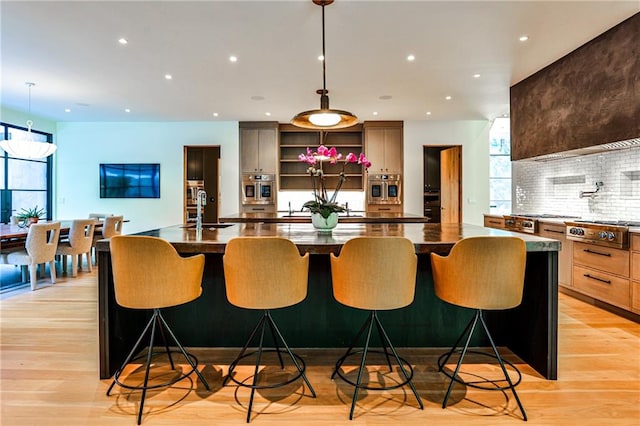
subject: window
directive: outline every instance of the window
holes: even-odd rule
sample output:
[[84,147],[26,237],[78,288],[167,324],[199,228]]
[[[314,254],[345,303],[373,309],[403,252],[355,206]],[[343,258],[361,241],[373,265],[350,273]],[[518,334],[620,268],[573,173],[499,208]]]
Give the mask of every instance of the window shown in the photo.
[[490,157],[489,161],[490,169],[489,181],[490,187],[490,213],[495,214],[507,214],[511,213],[511,183],[512,181],[510,151],[510,125],[509,118],[498,118],[494,122],[490,130]]
[[[0,170],[2,178],[0,184],[0,222],[8,223],[11,216],[17,213],[23,208],[32,208],[36,206],[44,209],[46,218],[51,220],[52,200],[51,190],[52,182],[52,166],[51,157],[34,160],[21,159],[12,157],[0,149],[2,156],[0,160]],[[0,122],[0,129],[3,139],[27,139],[26,129]],[[44,142],[52,142],[52,135],[32,130],[33,140]]]

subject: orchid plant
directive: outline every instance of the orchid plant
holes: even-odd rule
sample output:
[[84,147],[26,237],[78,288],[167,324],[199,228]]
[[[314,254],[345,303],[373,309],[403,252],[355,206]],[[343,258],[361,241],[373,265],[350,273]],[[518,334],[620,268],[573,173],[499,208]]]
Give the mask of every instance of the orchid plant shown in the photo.
[[[303,205],[303,210],[306,209],[312,213],[320,213],[324,219],[328,218],[331,213],[345,212],[345,208],[337,203],[337,197],[342,185],[346,181],[345,168],[348,163],[356,163],[363,166],[367,169],[372,165],[362,152],[357,156],[351,152],[344,157],[335,147],[328,148],[321,144],[315,151],[308,147],[306,153],[301,153],[297,158],[310,166],[307,170],[312,179],[314,199],[307,202]],[[338,176],[338,183],[333,193],[329,198],[326,185],[325,178],[322,166],[324,161],[330,164],[342,164],[342,169]]]

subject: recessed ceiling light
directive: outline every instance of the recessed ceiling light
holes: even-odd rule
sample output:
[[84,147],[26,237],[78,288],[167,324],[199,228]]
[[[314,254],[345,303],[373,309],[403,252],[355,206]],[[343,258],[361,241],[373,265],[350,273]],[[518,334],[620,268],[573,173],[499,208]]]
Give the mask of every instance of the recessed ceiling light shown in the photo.
[[165,79],[170,80],[172,79],[172,75],[170,74],[165,74]]
[[71,109],[67,108],[66,107],[64,111],[67,113],[71,112]]
[[269,112],[265,112],[266,117],[267,116],[271,116],[271,113]]
[[407,61],[414,61],[415,59],[415,55],[411,54],[407,56]]
[[235,56],[233,55],[229,57],[229,61],[232,62],[237,62],[238,60],[239,59]]
[[257,101],[261,101],[265,99],[263,96],[257,95],[253,95],[255,96],[251,96],[251,100]]
[[218,117],[220,115],[216,112],[214,112],[213,115],[214,117]]
[[447,100],[451,100],[452,98],[452,96],[446,96],[445,99]]
[[383,95],[378,98],[381,100],[388,100],[392,99],[392,96],[390,95]]
[[125,45],[128,44],[128,40],[124,38],[120,38],[118,41],[121,45]]
[[324,56],[323,55],[319,55],[318,58],[319,61],[323,61],[324,60]]
[[473,75],[473,78],[480,78],[481,75],[477,73]]
[[124,111],[127,113],[130,113],[132,111],[128,108],[127,107]]
[[428,111],[427,110],[426,115],[430,116],[432,114],[430,113],[432,112]]
[[522,35],[519,37],[519,41],[524,42],[529,40],[529,37],[526,35]]
[[374,116],[377,116],[378,114],[377,110],[376,112],[375,110],[373,113]]

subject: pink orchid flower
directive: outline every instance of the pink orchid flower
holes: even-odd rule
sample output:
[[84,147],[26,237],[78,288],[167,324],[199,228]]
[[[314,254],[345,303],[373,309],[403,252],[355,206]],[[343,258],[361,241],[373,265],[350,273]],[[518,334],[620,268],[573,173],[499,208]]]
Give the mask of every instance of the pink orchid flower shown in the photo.
[[346,162],[351,163],[356,163],[358,160],[357,156],[353,153],[349,153],[346,157]]

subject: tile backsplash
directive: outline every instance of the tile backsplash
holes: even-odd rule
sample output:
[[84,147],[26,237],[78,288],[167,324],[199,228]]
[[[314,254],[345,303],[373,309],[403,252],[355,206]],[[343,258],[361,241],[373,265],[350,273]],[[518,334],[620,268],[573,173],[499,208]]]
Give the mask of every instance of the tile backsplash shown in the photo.
[[[640,220],[640,148],[636,147],[609,152],[600,153],[543,162],[527,160],[512,162],[512,199],[513,213],[574,215],[587,219],[610,220]],[[596,182],[603,184],[598,191]],[[586,193],[580,198],[581,191]]]

